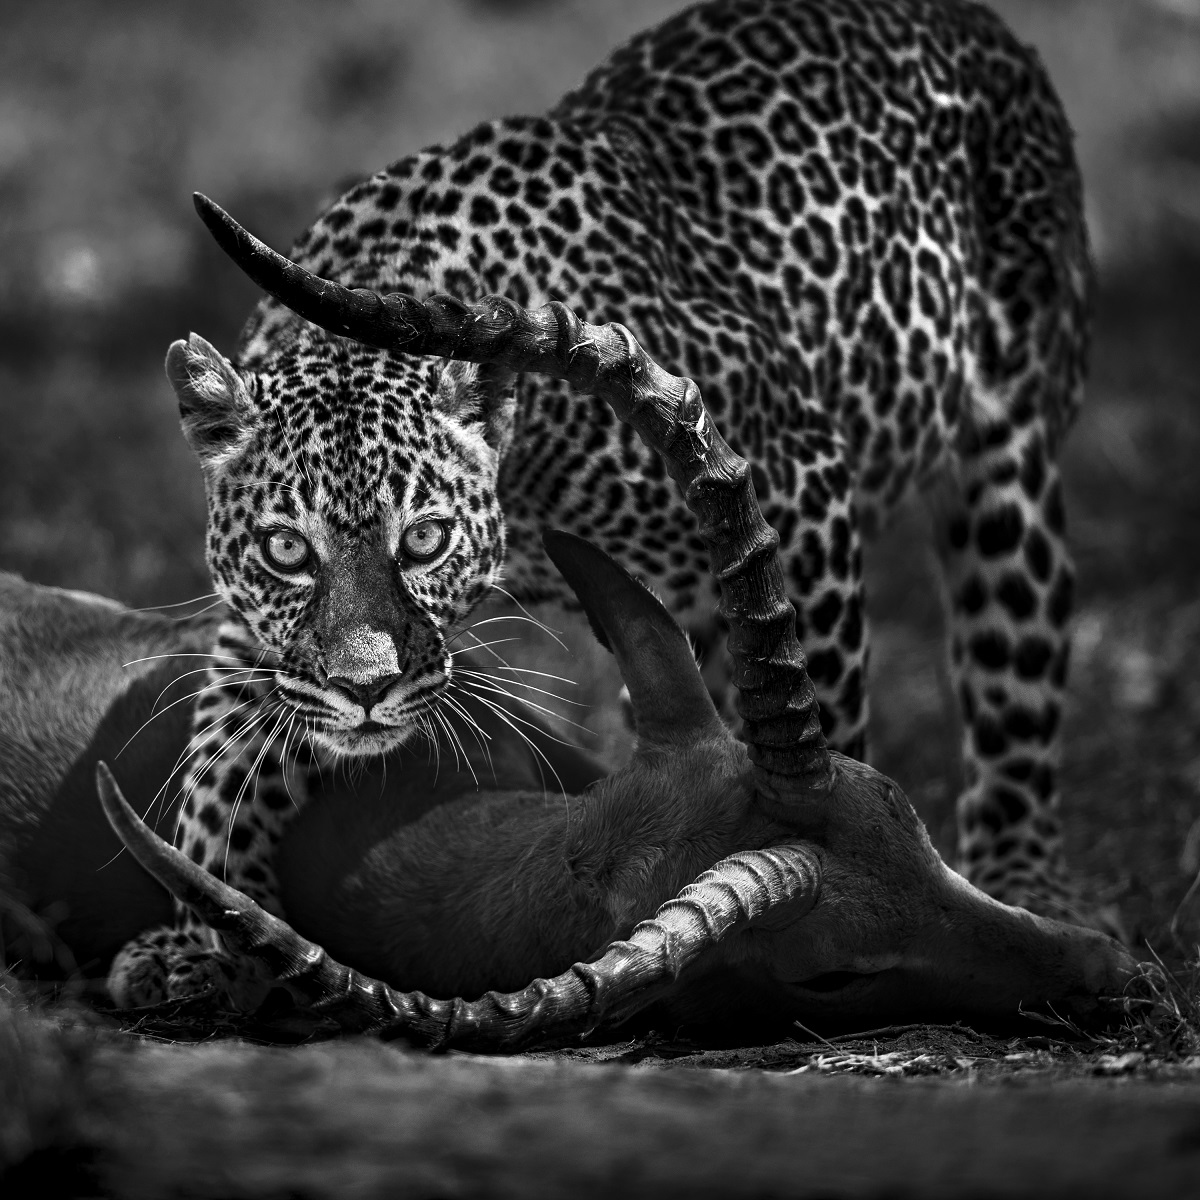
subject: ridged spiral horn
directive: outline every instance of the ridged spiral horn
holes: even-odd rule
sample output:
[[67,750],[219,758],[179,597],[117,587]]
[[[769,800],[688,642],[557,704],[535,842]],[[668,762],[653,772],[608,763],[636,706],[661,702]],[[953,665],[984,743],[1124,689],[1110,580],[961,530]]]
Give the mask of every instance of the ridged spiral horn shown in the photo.
[[729,448],[707,413],[694,380],[673,376],[653,361],[622,324],[595,326],[582,321],[560,302],[527,311],[506,297],[489,296],[471,305],[441,294],[422,301],[410,295],[348,288],[316,276],[263,244],[211,200],[196,193],[196,210],[221,247],[256,284],[298,315],[334,333],[380,349],[464,360],[565,379],[577,390],[602,397],[663,460],[697,520],[721,594],[718,611],[727,623],[738,708],[760,791],[778,798],[828,789],[831,782],[830,756],[820,726],[818,709],[777,558],[778,533],[766,523],[757,504],[748,463]]
[[216,878],[150,831],[128,804],[106,765],[99,763],[96,771],[97,790],[111,825],[140,864],[218,933],[229,947],[263,964],[275,984],[286,987],[301,1003],[355,1031],[382,1030],[430,1047],[512,1052],[532,1042],[584,1035],[602,1023],[618,1022],[652,1002],[688,966],[733,931],[761,919],[771,909],[787,904],[798,914],[815,904],[822,875],[815,851],[799,843],[740,852],[723,859],[632,931],[627,940],[613,942],[593,963],[578,963],[552,979],[536,979],[518,993],[488,992],[476,1001],[434,999],[421,992],[401,992],[339,963],[245,895]]

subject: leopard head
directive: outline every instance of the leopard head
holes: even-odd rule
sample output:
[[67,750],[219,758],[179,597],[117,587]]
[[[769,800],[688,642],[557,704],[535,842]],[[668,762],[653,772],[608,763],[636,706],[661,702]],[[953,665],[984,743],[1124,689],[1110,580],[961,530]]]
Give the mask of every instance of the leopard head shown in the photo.
[[311,737],[328,749],[345,755],[380,754],[408,738],[452,677],[454,640],[499,576],[504,560],[504,524],[496,493],[497,474],[512,428],[514,401],[510,378],[472,365],[375,350],[311,329],[256,370],[239,369],[197,334],[171,345],[165,368],[178,398],[184,434],[203,467],[207,499],[207,559],[214,586],[274,669],[275,696],[299,715]]

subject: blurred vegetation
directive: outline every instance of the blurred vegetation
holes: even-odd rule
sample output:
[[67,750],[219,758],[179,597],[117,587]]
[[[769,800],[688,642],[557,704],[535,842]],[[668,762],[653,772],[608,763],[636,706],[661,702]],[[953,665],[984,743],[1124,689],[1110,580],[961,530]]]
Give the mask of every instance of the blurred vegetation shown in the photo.
[[[198,473],[182,441],[160,363],[168,343],[193,328],[228,351],[255,294],[211,245],[191,212],[190,191],[204,189],[278,246],[288,243],[344,179],[502,112],[540,112],[627,35],[682,6],[675,0],[472,0],[282,0],[185,2],[180,0],[42,0],[36,5],[5,4],[0,66],[0,566],[40,581],[99,591],[135,605],[169,604],[209,592],[202,560],[202,495]],[[996,5],[1048,64],[1076,126],[1101,281],[1090,399],[1066,455],[1080,603],[1066,781],[1073,856],[1154,944],[1169,951],[1167,927],[1200,864],[1200,357],[1200,0],[1006,0]],[[944,849],[951,843],[958,743],[944,678],[937,596],[916,512],[871,554],[876,761],[910,792]],[[1183,942],[1200,934],[1200,902],[1178,915]]]

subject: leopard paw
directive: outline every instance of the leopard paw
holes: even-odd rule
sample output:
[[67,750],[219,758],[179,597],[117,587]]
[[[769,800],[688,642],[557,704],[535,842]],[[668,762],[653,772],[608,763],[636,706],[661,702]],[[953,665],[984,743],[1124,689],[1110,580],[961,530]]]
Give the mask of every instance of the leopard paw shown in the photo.
[[269,987],[251,961],[231,955],[209,944],[199,935],[188,931],[161,929],[150,931],[127,943],[113,960],[107,979],[108,990],[115,1006],[121,1009],[144,1007],[172,1000],[208,997],[216,1008],[239,1012],[254,1012],[264,1000]]
[[172,964],[167,979],[167,990],[170,997],[176,999],[188,996],[210,995],[217,1007],[234,1012],[253,1012],[259,1008],[270,988],[250,960],[220,951],[205,950],[183,952]]
[[141,1008],[161,1003],[171,998],[167,989],[168,963],[171,947],[165,936],[167,930],[146,934],[127,943],[115,956],[109,970],[106,983],[112,1003],[119,1009]]

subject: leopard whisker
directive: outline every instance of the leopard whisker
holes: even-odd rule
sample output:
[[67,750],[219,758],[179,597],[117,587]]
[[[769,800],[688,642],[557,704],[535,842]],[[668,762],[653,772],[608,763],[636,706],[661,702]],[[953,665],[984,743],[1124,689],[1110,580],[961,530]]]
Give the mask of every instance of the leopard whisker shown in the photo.
[[126,668],[143,663],[174,658],[190,659],[195,658],[203,658],[226,659],[240,665],[230,669],[267,670],[271,668],[245,667],[243,660],[234,655],[221,654],[210,652],[192,651],[194,652],[171,652],[141,657],[122,664],[122,668]]
[[[474,718],[457,699],[444,692],[440,700],[455,713],[467,726],[487,759],[489,769],[494,780],[496,776],[494,763],[488,743],[491,739]],[[447,731],[461,743],[461,736],[450,721],[445,720]],[[478,788],[479,783],[465,750],[465,745],[462,746],[464,757]]]
[[[290,457],[298,475],[302,475],[308,483],[310,493],[314,490],[312,479],[308,472],[307,464],[303,464],[299,461],[278,409],[274,409],[274,415]],[[283,485],[303,500],[308,501],[300,490],[293,485]]]
[[440,776],[440,743],[433,725],[432,714],[422,713],[419,718],[419,727],[429,746],[432,754],[435,767],[435,775],[434,784],[435,788]]
[[191,620],[210,612],[222,606],[224,602],[220,597],[218,597],[210,603],[190,613],[170,617],[170,619],[180,623]]
[[[456,638],[469,636],[474,639],[475,644],[471,646],[464,646],[461,651],[468,651],[474,649],[483,649],[509,643],[516,643],[521,640],[514,636],[501,638],[486,642],[475,630],[477,626],[491,623],[491,619],[484,621],[476,622],[460,631],[451,641]],[[493,656],[501,661],[505,661],[498,652],[493,651]]]
[[[576,744],[556,735],[549,729],[531,720],[521,717],[508,709],[504,709],[513,719],[562,746],[577,750]],[[480,691],[470,689],[479,685],[467,681],[460,685],[463,692],[485,704],[493,706],[498,702],[487,699]],[[546,710],[551,717],[575,728],[591,737],[593,733],[585,727]],[[519,705],[529,708],[536,707],[519,697],[512,696],[499,692],[508,699]]]
[[324,777],[323,773],[324,769],[321,756],[315,752],[316,743],[314,739],[313,715],[306,713],[301,713],[305,728],[305,739],[308,745],[314,748],[313,759],[319,781],[323,783]]
[[[462,667],[459,671],[460,677],[482,680],[500,687],[506,685],[521,687],[527,690],[556,700],[564,704],[582,708],[588,707],[584,702],[563,696],[556,692],[521,680],[509,680],[499,679],[486,672]],[[516,699],[515,694],[510,694]]]
[[[437,714],[431,711],[429,715],[429,734],[431,743],[435,756],[435,782],[440,776],[441,754],[442,744],[436,728],[434,726],[433,719]],[[456,770],[459,770],[457,755],[456,756]]]
[[300,806],[297,802],[291,790],[287,760],[288,746],[295,731],[295,724],[297,715],[294,710],[289,717],[280,754],[280,765],[286,793],[294,808],[298,810]]
[[[160,818],[163,814],[163,806],[171,779],[175,776],[184,762],[191,748],[190,742],[184,744],[174,762],[173,766],[141,815],[144,821],[148,821],[150,812],[154,809],[157,803]],[[176,792],[177,797],[183,787],[182,782]]]
[[493,619],[498,620],[508,619],[525,620],[541,630],[549,636],[564,650],[568,649],[558,632],[552,629],[533,616],[515,596],[500,584],[492,584],[492,589],[504,596],[520,610],[520,615],[501,616]]
[[461,772],[461,763],[465,762],[467,769],[471,775],[477,789],[480,787],[479,780],[459,735],[443,713],[438,712],[437,716],[454,752],[456,761],[456,770]]
[[307,499],[304,495],[303,491],[294,485],[273,481],[269,482],[263,481],[252,481],[250,482],[236,485],[230,490],[235,492],[260,488],[280,489],[290,491],[307,503]]
[[[486,642],[473,632],[474,626],[464,629],[459,636],[469,635],[475,639],[476,645],[461,647],[463,648],[449,652],[452,659],[461,654],[480,649],[488,649],[491,655],[500,665],[496,669],[514,673],[540,676],[546,679],[564,683],[574,687],[579,685],[575,680],[537,669],[511,665],[500,653],[491,648],[511,642],[520,642],[519,638],[504,638]],[[478,624],[489,623],[485,621]]]
[[[224,753],[230,746],[240,741],[244,741],[249,733],[263,720],[273,714],[268,702],[272,693],[268,693],[262,697],[252,697],[239,703],[222,713],[218,723],[206,730],[201,741],[209,741],[225,732],[224,724],[231,716],[254,705],[260,706],[258,711],[254,712],[249,721],[238,725],[227,732],[225,743],[219,753]],[[194,734],[192,745],[196,740]],[[215,757],[207,761],[215,761]]]
[[[179,769],[189,752],[191,743],[185,743],[177,756],[171,769],[157,791],[151,798],[144,811],[140,814],[143,822],[150,824],[150,812],[158,805],[160,816],[162,812],[162,804],[171,780]],[[126,849],[123,845],[97,869],[103,870],[117,860]]]
[[[455,637],[465,636],[469,634],[476,639],[474,645],[460,647],[459,649],[450,651],[452,657],[464,653],[480,650],[491,650],[492,655],[502,662],[506,661],[492,648],[502,645],[521,642],[519,638],[513,637],[496,639],[491,641],[483,641],[470,630],[465,630]],[[456,639],[450,639],[452,643]]]
[[197,674],[210,674],[215,672],[236,673],[258,673],[267,670],[258,668],[242,667],[232,667],[211,664],[205,667],[199,668],[178,675],[169,683],[161,689],[156,701],[178,681]]
[[[128,611],[141,613],[156,612],[162,612],[166,610],[183,607],[208,599],[219,598],[219,593],[211,592],[186,600],[170,604],[150,606],[129,609]],[[214,606],[210,605],[204,611]]]
[[554,720],[562,722],[585,733],[591,733],[584,726],[563,716],[555,711],[528,698],[516,695],[508,691],[500,685],[502,681],[490,680],[491,686],[481,681],[489,677],[482,676],[478,678],[466,678],[461,685],[463,689],[471,688],[478,689],[470,693],[481,699],[480,691],[485,691],[491,694],[500,696],[540,713]]
[[499,667],[494,669],[542,677],[551,680],[561,682],[574,687],[579,687],[579,682],[568,677],[559,676],[549,672],[530,668],[517,667],[505,663]]
[[449,689],[438,698],[442,702],[451,705],[453,709],[468,726],[481,749],[490,756],[490,749],[488,745],[492,739],[473,716],[451,693]]
[[[268,719],[270,713],[256,713],[247,724],[228,736],[222,746],[212,757],[205,760],[205,767],[209,770],[234,747],[245,743],[247,735]],[[182,823],[184,808],[199,786],[201,780],[197,777],[184,782],[173,838],[172,845],[177,845]]]
[[[566,790],[552,764],[545,754],[522,729],[518,727],[518,722],[528,724],[498,704],[480,695],[475,695],[476,699],[490,709],[526,743],[535,756],[535,764],[538,768],[544,794],[548,792],[545,775],[542,769],[543,762],[555,779],[559,793],[565,795]],[[559,741],[551,736],[551,740]],[[562,741],[562,745],[570,745]]]
[[[193,700],[206,693],[231,685],[227,679],[210,683],[198,690],[178,698],[161,709],[157,709],[158,702],[171,685],[170,684],[160,692],[154,703],[151,714],[127,740],[114,756],[114,760],[119,757],[140,734],[155,720],[162,716],[179,704]],[[177,678],[183,679],[188,675],[208,672],[211,668],[203,668],[193,672],[189,672]],[[244,681],[248,684],[253,681]]]
[[242,800],[252,779],[254,784],[251,802],[252,808],[257,809],[257,790],[260,779],[259,771],[287,713],[281,705],[274,725],[266,736],[260,749],[239,789],[234,802],[227,825],[225,852],[222,869],[223,878],[228,880],[228,859],[231,847],[232,835]]
[[[168,773],[163,783],[152,798],[146,809],[142,814],[143,820],[147,820],[151,810],[158,804],[160,813],[162,812],[162,805],[165,800],[167,789],[171,780],[187,757],[192,751],[193,747],[192,738],[185,744],[178,755],[171,769]],[[229,711],[230,714],[255,702],[253,697],[239,704]],[[180,813],[181,815],[183,801],[186,797],[182,796],[185,784],[181,784],[176,794],[180,799]],[[181,816],[177,815],[176,835],[178,832],[178,826]],[[118,753],[116,757],[129,745],[128,741]],[[205,688],[193,695],[198,695],[209,689]],[[193,697],[183,697],[188,700]]]
[[428,734],[429,744],[432,750],[434,756],[435,774],[434,785],[436,786],[440,778],[441,756],[441,746],[432,719],[428,719]]

